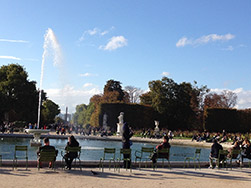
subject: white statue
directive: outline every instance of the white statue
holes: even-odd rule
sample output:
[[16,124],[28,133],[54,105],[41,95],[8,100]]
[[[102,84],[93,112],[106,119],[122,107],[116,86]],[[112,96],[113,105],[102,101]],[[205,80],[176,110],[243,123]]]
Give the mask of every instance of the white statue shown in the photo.
[[107,119],[108,115],[105,113],[104,112],[103,119],[103,129],[106,130],[107,130]]
[[120,115],[118,117],[119,123],[117,123],[117,135],[121,135],[122,131],[122,129],[124,122],[123,118],[124,114],[124,112],[120,112]]
[[123,124],[124,122],[123,123],[124,119],[123,121],[124,112],[120,112],[120,115],[118,116],[119,122],[119,124]]

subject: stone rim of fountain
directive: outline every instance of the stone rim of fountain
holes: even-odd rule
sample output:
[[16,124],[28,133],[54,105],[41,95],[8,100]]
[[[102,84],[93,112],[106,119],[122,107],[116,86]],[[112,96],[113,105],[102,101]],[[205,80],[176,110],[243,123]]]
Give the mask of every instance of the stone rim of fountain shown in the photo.
[[41,145],[41,141],[40,137],[42,133],[48,133],[51,131],[48,129],[25,129],[25,133],[26,132],[30,134],[33,134],[33,138],[34,136],[33,141],[32,139],[30,143],[31,145],[32,146],[41,146],[42,144]]

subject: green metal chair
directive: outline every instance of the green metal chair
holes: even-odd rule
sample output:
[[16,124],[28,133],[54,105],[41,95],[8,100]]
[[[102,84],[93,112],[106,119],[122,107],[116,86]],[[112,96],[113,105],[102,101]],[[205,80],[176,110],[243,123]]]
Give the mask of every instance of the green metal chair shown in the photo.
[[[135,153],[135,163],[136,163],[138,159],[139,161],[139,170],[141,167],[141,162],[145,162],[145,167],[147,167],[147,161],[151,161],[151,155],[153,154],[154,150],[154,149],[152,146],[151,148],[147,147],[143,147],[142,146],[141,151],[136,150]],[[154,165],[152,161],[152,167],[154,170]]]
[[201,149],[197,149],[196,148],[195,153],[193,157],[185,157],[184,162],[184,169],[186,167],[186,163],[188,168],[190,166],[190,162],[192,159],[194,166],[195,170],[196,168],[197,164],[196,166],[196,160],[198,163],[198,167],[200,170],[200,159]]
[[17,146],[16,144],[15,148],[13,162],[13,171],[15,166],[17,169],[18,159],[25,159],[26,161],[26,171],[28,168],[28,146]]
[[[57,155],[57,151],[56,150],[52,151],[54,150],[45,151],[47,150],[43,151],[44,150],[40,151],[40,154],[38,159],[39,163],[42,162],[51,162],[51,168],[55,170],[55,160]],[[41,167],[40,168],[40,164],[37,165],[39,171]]]
[[225,165],[226,169],[227,171],[227,160],[228,160],[227,156],[229,152],[227,151],[229,150],[219,150],[218,159],[217,158],[217,163],[218,169],[221,162],[222,163],[222,167],[223,169]]
[[[118,159],[117,158],[118,162],[118,170],[120,173],[120,163],[121,161],[125,161],[126,165],[126,170],[128,169],[128,165],[131,161],[131,149],[120,149],[120,155]],[[124,158],[124,155],[128,155],[129,156],[128,158]],[[130,172],[132,172],[132,167],[131,169],[132,164],[131,166],[130,164]]]
[[114,148],[104,148],[104,154],[102,158],[100,158],[99,169],[102,167],[102,173],[104,170],[104,164],[105,160],[109,160],[109,169],[110,171],[111,163],[113,160],[114,172],[116,167],[115,157],[116,153],[116,149]]
[[[162,169],[164,166],[164,160],[167,160],[169,168],[170,170],[171,168],[169,157],[170,153],[170,148],[165,148],[157,151],[157,160],[160,159],[162,160]],[[156,165],[157,167],[157,162]]]
[[[77,157],[75,158],[74,159],[75,167],[77,163],[77,159],[78,160],[78,164],[80,168],[80,169],[82,172],[81,161],[80,157],[81,153],[81,146],[73,147],[67,146],[65,149],[65,151],[61,151],[62,160],[62,164],[65,164],[64,163],[64,156],[66,153],[75,152],[77,153]],[[63,166],[65,165],[61,165]]]

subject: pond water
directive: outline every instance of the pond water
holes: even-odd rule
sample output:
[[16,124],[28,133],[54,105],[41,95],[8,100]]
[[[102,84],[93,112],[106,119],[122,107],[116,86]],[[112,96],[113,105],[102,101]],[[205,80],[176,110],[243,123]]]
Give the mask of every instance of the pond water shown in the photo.
[[[111,148],[116,148],[116,157],[119,157],[119,150],[122,146],[122,143],[118,141],[91,140],[86,139],[78,139],[81,147],[81,160],[85,160],[92,161],[99,160],[103,155],[103,151],[104,147]],[[0,138],[0,153],[2,156],[3,160],[12,160],[13,158],[14,149],[15,145],[28,145],[28,150],[29,160],[37,160],[36,152],[39,147],[30,147],[30,138]],[[170,161],[184,161],[184,154],[191,156],[193,156],[196,148],[194,147],[172,146],[170,152]],[[62,150],[63,152],[67,142],[67,139],[50,139],[50,144],[56,147],[57,150],[59,150],[59,153],[56,160],[62,160],[61,153]],[[131,146],[132,152],[132,159],[134,162],[134,154],[136,150],[140,150],[142,146],[147,147],[155,147],[156,144],[147,143],[133,142],[133,145]],[[208,161],[208,157],[211,149],[206,148],[202,148],[201,152],[200,161]]]

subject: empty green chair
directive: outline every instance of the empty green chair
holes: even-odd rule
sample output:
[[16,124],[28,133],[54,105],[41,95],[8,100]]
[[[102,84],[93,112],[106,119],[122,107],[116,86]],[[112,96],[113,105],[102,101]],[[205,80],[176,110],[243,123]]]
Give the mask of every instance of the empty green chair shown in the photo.
[[[143,147],[142,146],[141,151],[136,150],[135,153],[135,164],[139,159],[139,168],[141,168],[141,163],[144,162],[145,162],[145,167],[147,167],[147,161],[151,161],[151,157],[153,153],[154,149],[153,147]],[[152,163],[152,168],[154,168],[154,165],[152,161],[151,165]]]
[[195,170],[196,168],[196,162],[198,162],[198,167],[200,170],[200,159],[201,149],[196,149],[193,157],[185,157],[184,162],[184,167],[186,167],[186,163],[188,168],[190,164],[191,159],[193,162]]
[[[120,173],[120,163],[121,161],[125,162],[126,166],[126,170],[128,169],[129,165],[131,162],[131,149],[120,149],[120,155],[118,159],[117,158],[118,162],[118,169]],[[128,155],[128,157],[126,158],[124,158],[124,155]],[[133,165],[130,165],[130,173],[132,170],[131,166]]]
[[115,157],[116,153],[116,149],[114,148],[104,148],[104,154],[102,158],[100,158],[99,168],[103,167],[102,168],[102,173],[104,170],[104,163],[107,159],[109,162],[109,169],[110,171],[111,164],[113,161],[114,170],[115,172],[116,164]]
[[14,156],[13,161],[13,170],[15,166],[17,169],[17,164],[19,159],[25,159],[26,163],[26,171],[28,168],[28,147],[26,146],[15,146]]

